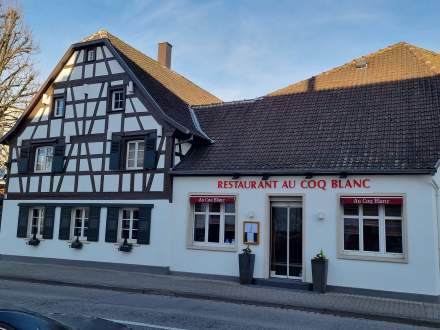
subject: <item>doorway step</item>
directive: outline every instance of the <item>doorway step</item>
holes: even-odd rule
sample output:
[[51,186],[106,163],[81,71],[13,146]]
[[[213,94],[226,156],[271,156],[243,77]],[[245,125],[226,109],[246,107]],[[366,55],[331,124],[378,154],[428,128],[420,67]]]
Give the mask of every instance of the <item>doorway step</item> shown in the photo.
[[304,282],[298,279],[294,279],[274,278],[271,278],[267,279],[255,279],[255,285],[268,286],[282,288],[298,290],[302,290],[311,291],[312,289],[312,284],[310,283]]

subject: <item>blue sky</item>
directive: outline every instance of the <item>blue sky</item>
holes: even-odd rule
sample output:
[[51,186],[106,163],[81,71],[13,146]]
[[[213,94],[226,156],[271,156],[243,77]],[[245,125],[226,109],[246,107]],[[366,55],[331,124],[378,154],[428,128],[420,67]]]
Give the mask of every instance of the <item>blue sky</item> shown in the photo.
[[440,26],[438,16],[440,9],[440,1],[337,1],[229,0],[220,1],[184,0],[167,1],[139,0],[87,0],[48,0],[42,1],[22,0],[21,5],[27,22],[40,49],[35,60],[42,81],[48,76],[69,45],[102,28],[107,30],[155,59],[158,41],[168,41],[173,44],[172,68],[224,100],[233,100],[257,97],[296,81],[301,80],[397,42],[404,41],[435,51],[440,51]]

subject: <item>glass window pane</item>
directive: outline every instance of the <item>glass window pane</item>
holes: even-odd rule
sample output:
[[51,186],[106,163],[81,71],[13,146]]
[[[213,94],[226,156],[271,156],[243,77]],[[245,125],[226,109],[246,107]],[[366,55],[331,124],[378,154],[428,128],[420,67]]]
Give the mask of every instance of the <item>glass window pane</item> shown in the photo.
[[403,253],[402,240],[402,224],[401,220],[386,220],[385,222],[386,242],[386,252],[393,253]]
[[385,216],[392,216],[401,217],[402,213],[402,206],[400,205],[385,205]]
[[195,212],[205,212],[207,208],[207,203],[195,203]]
[[235,203],[225,203],[225,212],[228,213],[235,213]]
[[377,204],[363,204],[363,215],[366,216],[378,216],[379,210],[379,205]]
[[364,251],[368,251],[377,252],[379,251],[379,221],[375,219],[364,219],[363,224],[363,235]]
[[137,230],[133,230],[132,233],[132,237],[130,238],[134,239],[134,240],[138,238],[138,231]]
[[347,218],[345,219],[344,220],[344,250],[359,250],[359,220],[357,219],[353,219]]
[[209,211],[212,212],[220,212],[220,207],[221,203],[209,203]]
[[359,206],[354,204],[346,204],[348,205],[344,205],[344,214],[347,215],[358,215],[359,211]]
[[224,238],[224,243],[229,244],[233,244],[235,241],[235,216],[231,215],[226,215],[225,218]]
[[139,212],[136,208],[136,210],[133,210],[133,219],[137,219],[135,220],[139,219]]
[[203,242],[205,239],[205,215],[195,215],[194,230],[194,241],[201,242]]
[[125,209],[123,210],[123,214],[122,218],[125,219],[129,219],[130,217],[130,211]]
[[[210,215],[209,218],[208,238],[208,242],[219,243],[220,241],[220,216],[218,215]],[[218,203],[214,203],[212,204],[216,204]]]

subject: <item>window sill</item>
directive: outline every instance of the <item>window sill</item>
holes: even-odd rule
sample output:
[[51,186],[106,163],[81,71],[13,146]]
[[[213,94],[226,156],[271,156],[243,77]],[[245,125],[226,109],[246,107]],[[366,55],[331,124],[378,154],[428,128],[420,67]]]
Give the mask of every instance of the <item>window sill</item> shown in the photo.
[[191,244],[187,246],[187,249],[198,250],[216,251],[219,252],[237,252],[237,247],[234,245],[230,247],[226,246],[222,246],[204,245],[197,245]]
[[401,263],[408,263],[408,260],[406,255],[374,255],[358,254],[352,253],[340,252],[338,256],[338,259],[356,260],[363,261],[375,261],[380,262]]
[[[88,239],[79,239],[79,243],[80,242],[84,244],[90,244],[94,242],[88,241],[86,240]],[[76,242],[76,238],[73,238],[68,240],[67,239],[66,243],[70,244],[74,242],[75,240]]]

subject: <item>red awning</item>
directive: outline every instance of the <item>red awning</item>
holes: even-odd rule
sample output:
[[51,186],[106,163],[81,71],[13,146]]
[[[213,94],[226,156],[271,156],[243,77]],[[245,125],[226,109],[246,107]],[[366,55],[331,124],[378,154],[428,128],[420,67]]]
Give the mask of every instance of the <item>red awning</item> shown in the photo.
[[231,203],[235,202],[235,196],[215,195],[202,195],[200,196],[190,196],[190,202],[191,204],[198,203]]
[[340,198],[343,205],[350,204],[377,204],[398,205],[402,205],[403,203],[403,199],[402,197],[390,196],[344,196]]

